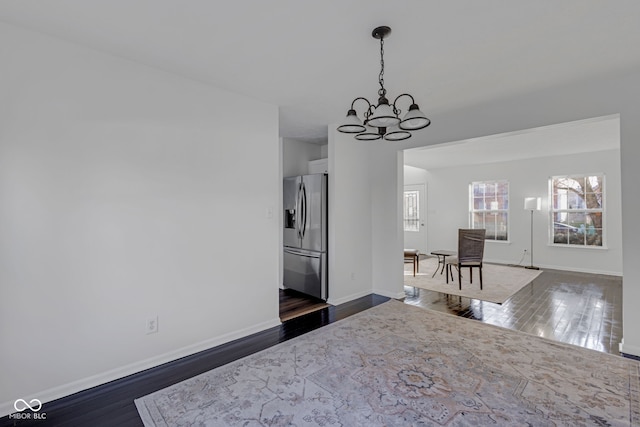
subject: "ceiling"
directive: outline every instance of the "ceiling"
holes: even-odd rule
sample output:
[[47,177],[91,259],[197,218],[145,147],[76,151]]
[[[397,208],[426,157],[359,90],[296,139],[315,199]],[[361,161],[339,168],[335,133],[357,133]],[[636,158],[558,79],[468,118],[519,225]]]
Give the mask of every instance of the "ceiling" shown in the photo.
[[428,170],[440,168],[493,163],[552,156],[620,149],[620,122],[619,115],[595,118],[525,130],[455,142],[411,149],[404,151],[404,164]]
[[295,0],[1,0],[0,21],[35,30],[279,106],[281,136],[312,142],[327,141],[327,125],[340,122],[354,97],[363,96],[375,101],[379,68],[379,46],[370,31],[378,25],[389,25],[394,32],[385,41],[385,84],[391,97],[409,91],[428,117],[491,100],[560,84],[566,81],[640,66],[640,24],[640,2],[633,0],[547,0],[525,1],[501,0],[396,0],[324,0],[316,2]]

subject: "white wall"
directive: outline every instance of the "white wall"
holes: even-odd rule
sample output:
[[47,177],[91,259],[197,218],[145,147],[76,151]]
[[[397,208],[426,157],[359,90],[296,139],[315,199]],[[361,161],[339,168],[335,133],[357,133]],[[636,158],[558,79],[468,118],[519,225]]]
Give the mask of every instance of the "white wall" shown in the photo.
[[[396,298],[403,298],[403,240],[401,219],[402,213],[403,154],[394,146],[354,140],[353,135],[333,132],[337,125],[329,125],[329,201],[329,302],[334,305],[373,293]],[[393,194],[393,200],[389,200],[384,196]],[[371,167],[383,164],[384,168]]]
[[332,172],[328,174],[329,186],[329,304],[337,304],[370,294],[372,290],[372,214],[371,185],[369,163],[369,145],[365,142],[354,142],[353,136],[332,131],[336,125],[329,125],[329,170]]
[[[640,298],[640,265],[637,261],[640,257],[640,224],[637,220],[637,214],[640,210],[640,194],[637,190],[637,184],[640,180],[640,170],[637,166],[640,150],[640,70],[622,70],[615,75],[597,76],[511,97],[505,98],[455,111],[439,112],[430,115],[432,125],[404,143],[397,145],[398,149],[405,149],[546,126],[619,113],[621,122],[621,150],[623,257],[623,284],[624,302],[623,324],[624,344],[621,351],[640,356],[640,328],[634,327],[640,323],[640,313],[635,307]],[[374,229],[350,228],[349,241],[369,240],[377,243],[372,249],[371,258],[383,263],[375,268],[394,270],[401,261],[394,258],[388,259],[376,255],[386,252],[382,239],[371,239],[368,232],[381,233],[391,232],[397,225],[388,218],[386,224],[380,224]],[[373,158],[366,153],[373,150],[373,143],[369,149],[363,149],[360,157],[354,156],[347,159],[333,159],[341,170],[353,168],[355,175],[364,161],[370,162],[365,173],[395,166],[396,158]],[[398,201],[397,193],[386,187],[378,190],[384,192],[376,196],[377,200],[386,200],[390,205]],[[362,180],[360,176],[340,173],[333,184],[335,188],[347,184],[352,180]],[[330,125],[330,159],[340,154],[331,152],[332,134],[339,134]],[[342,143],[353,142],[338,135],[332,138]],[[337,280],[343,279],[344,270],[337,273]],[[366,260],[360,260],[361,265],[366,265]],[[338,215],[333,222],[342,220]]]
[[417,185],[422,184],[427,185],[427,174],[425,170],[420,168],[406,165],[403,165],[403,177],[404,185]]
[[[0,86],[0,319],[1,414],[12,412],[14,400],[28,396],[46,401],[278,324],[278,220],[266,217],[267,208],[279,208],[280,174],[277,108],[130,62],[0,23],[0,51],[2,55]],[[146,319],[158,315],[159,333],[145,335]]]
[[320,158],[328,158],[328,144],[323,144],[325,145],[321,145],[321,153]]
[[[509,181],[509,243],[487,241],[485,247],[485,260],[493,262],[530,264],[530,257],[523,258],[524,248],[530,253],[531,213],[523,208],[525,197],[542,197],[542,211],[534,212],[534,264],[540,267],[605,274],[622,275],[622,247],[620,173],[620,150],[603,151],[562,156],[546,157],[490,164],[433,169],[427,172],[429,187],[429,203],[431,207],[428,224],[431,247],[456,250],[457,244],[457,229],[468,227],[469,183],[473,181],[504,180]],[[604,173],[606,177],[606,212],[605,221],[607,248],[602,249],[553,246],[549,244],[549,214],[548,181],[550,176],[569,174],[585,174]]]
[[[372,285],[374,293],[394,298],[404,298],[403,248],[404,242],[402,216],[403,180],[403,170],[404,156],[393,145],[381,143],[374,146],[370,154],[370,159],[373,164],[387,163],[387,167],[370,170],[371,200],[372,271]],[[384,194],[396,194],[396,200],[388,200]],[[387,260],[396,260],[393,264],[387,266]]]
[[283,138],[283,177],[287,177],[308,174],[308,161],[315,160],[321,158],[321,146],[317,144],[314,144],[287,138]]

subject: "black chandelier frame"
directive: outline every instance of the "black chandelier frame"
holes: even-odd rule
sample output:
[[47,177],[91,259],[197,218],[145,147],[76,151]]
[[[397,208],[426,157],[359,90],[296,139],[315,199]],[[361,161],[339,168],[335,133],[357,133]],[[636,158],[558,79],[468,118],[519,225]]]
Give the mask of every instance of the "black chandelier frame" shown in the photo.
[[[364,97],[357,97],[352,102],[345,123],[337,128],[339,132],[356,134],[355,138],[359,140],[373,140],[384,139],[390,141],[400,141],[412,137],[411,131],[422,129],[430,125],[431,121],[421,112],[412,95],[405,93],[397,96],[391,105],[386,96],[387,92],[384,86],[384,40],[391,32],[390,27],[383,26],[373,29],[372,36],[380,41],[380,62],[381,68],[378,79],[380,87],[378,91],[378,102],[375,106]],[[409,97],[412,102],[404,118],[400,119],[402,111],[397,106],[398,101],[404,97]],[[364,123],[358,118],[355,106],[358,101],[364,101],[367,105],[364,115]]]

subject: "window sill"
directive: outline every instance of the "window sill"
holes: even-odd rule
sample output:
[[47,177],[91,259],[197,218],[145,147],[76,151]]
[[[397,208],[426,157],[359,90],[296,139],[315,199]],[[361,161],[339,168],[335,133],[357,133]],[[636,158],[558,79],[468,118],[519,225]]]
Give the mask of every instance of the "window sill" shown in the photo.
[[547,245],[548,247],[567,248],[575,249],[600,250],[608,250],[608,246],[594,246],[580,245],[576,245],[558,244],[548,243]]

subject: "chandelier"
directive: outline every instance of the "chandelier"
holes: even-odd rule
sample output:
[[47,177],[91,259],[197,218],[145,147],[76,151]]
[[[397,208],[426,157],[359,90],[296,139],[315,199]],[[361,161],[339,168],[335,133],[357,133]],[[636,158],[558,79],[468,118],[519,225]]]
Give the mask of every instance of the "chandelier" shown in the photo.
[[[380,40],[380,62],[381,68],[378,80],[380,87],[378,91],[379,96],[377,105],[372,105],[366,98],[358,97],[353,100],[344,123],[337,128],[339,132],[356,134],[355,138],[359,140],[373,140],[384,139],[388,141],[398,141],[407,139],[412,136],[411,131],[422,129],[430,125],[431,121],[421,112],[413,97],[409,94],[405,93],[396,97],[391,105],[386,96],[386,90],[384,86],[384,38],[391,34],[391,29],[385,25],[374,29],[371,36]],[[401,120],[400,116],[402,112],[397,106],[398,101],[404,97],[409,97],[411,103],[408,110]],[[364,112],[364,124],[359,118],[354,107],[357,101],[363,101],[367,104],[367,108]]]

